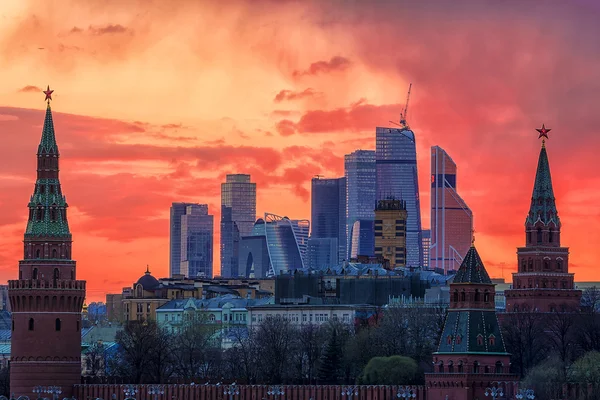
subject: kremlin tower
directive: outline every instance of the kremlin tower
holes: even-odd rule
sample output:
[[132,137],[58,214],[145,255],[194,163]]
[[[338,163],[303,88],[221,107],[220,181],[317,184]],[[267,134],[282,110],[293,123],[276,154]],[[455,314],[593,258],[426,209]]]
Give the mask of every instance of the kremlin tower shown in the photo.
[[508,398],[512,398],[518,376],[509,373],[511,355],[507,353],[495,310],[495,287],[488,274],[474,245],[472,244],[450,286],[450,304],[437,351],[433,354],[434,372],[426,374],[427,398],[431,400],[466,400],[483,399],[487,396],[486,389],[502,384],[502,389]]
[[12,333],[10,375],[11,392],[18,396],[27,395],[32,398],[33,386],[59,386],[62,390],[62,396],[71,397],[73,385],[81,382],[81,312],[85,296],[85,281],[76,280],[76,262],[71,258],[72,239],[67,220],[67,205],[59,180],[59,150],[56,142],[50,103],[52,92],[48,87],[46,94],[47,106],[41,140],[37,152],[37,179],[28,206],[29,210],[27,225],[24,237],[24,257],[19,263],[19,279],[9,281],[9,294],[12,310]]
[[513,273],[513,282],[511,290],[505,290],[506,302],[506,312],[567,312],[579,309],[582,292],[574,287],[574,274],[568,272],[568,261],[569,251],[568,247],[561,247],[561,224],[556,205],[553,189],[548,158],[545,143],[549,130],[543,125],[541,129],[536,129],[543,140],[538,162],[530,208],[525,221],[525,247],[517,248],[518,266],[518,272]]

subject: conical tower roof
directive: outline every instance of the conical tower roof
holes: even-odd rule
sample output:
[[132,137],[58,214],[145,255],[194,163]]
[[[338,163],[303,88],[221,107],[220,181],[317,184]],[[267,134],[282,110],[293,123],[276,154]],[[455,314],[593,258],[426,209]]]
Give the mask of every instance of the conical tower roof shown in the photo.
[[476,249],[474,245],[472,245],[465,257],[453,280],[453,283],[493,284]]
[[38,147],[38,154],[58,154],[58,147],[56,141],[54,128],[51,109],[50,104],[48,103],[45,116],[41,139],[40,143]]
[[546,225],[553,221],[556,225],[560,225],[553,189],[548,157],[544,142],[539,156],[531,202],[530,209],[526,220],[526,224],[534,224],[539,221]]

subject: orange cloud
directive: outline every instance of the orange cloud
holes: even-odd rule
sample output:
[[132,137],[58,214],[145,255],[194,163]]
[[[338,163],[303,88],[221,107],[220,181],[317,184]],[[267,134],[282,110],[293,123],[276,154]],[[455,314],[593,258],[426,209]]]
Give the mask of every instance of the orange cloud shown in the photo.
[[293,76],[297,77],[307,75],[317,75],[323,73],[328,73],[341,71],[345,71],[351,66],[351,62],[347,58],[340,56],[334,56],[328,61],[319,61],[311,63],[308,69],[304,70],[297,70],[293,72]]
[[27,85],[18,90],[18,92],[28,93],[29,92],[33,92],[37,93],[42,92],[42,89],[36,86],[31,85]]
[[302,91],[298,92],[287,90],[282,90],[274,97],[274,102],[278,103],[285,100],[290,101],[310,97],[314,97],[320,94],[310,87]]

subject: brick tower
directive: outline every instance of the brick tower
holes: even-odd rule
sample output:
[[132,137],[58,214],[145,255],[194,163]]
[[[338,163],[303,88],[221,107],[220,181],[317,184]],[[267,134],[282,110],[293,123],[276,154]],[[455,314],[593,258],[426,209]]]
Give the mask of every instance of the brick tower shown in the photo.
[[[560,239],[561,223],[555,202],[548,158],[544,140],[543,140],[538,162],[530,208],[525,223],[526,245],[517,249],[518,265],[518,272],[513,273],[513,283],[511,289],[505,291],[507,312],[556,312],[578,310],[582,292],[574,287],[574,274],[568,272],[569,247],[561,247]],[[544,126],[538,130],[540,138],[548,138],[549,129]]]
[[76,262],[71,259],[72,239],[67,220],[67,203],[62,193],[59,177],[59,153],[55,138],[50,102],[52,91],[48,88],[46,93],[47,106],[41,140],[37,154],[37,178],[33,193],[28,204],[29,212],[27,225],[24,237],[24,259],[19,262],[19,279],[9,281],[9,294],[12,310],[12,332],[10,378],[11,393],[33,397],[32,390],[35,385],[62,387],[62,396],[70,397],[73,385],[80,382],[81,370],[81,311],[85,296],[85,281],[76,280]]
[[434,372],[425,375],[429,400],[464,400],[485,399],[485,388],[497,386],[500,381],[507,396],[511,399],[518,377],[509,373],[510,355],[506,351],[495,310],[495,288],[474,246],[471,246],[450,286],[450,303],[438,349],[433,355],[434,363]]

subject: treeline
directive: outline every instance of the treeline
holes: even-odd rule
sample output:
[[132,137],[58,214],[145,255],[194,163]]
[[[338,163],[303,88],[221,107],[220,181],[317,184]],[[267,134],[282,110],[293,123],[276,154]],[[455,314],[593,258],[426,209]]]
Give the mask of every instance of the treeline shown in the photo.
[[507,350],[511,355],[511,370],[522,378],[524,387],[535,388],[536,398],[540,400],[561,398],[564,385],[577,384],[582,393],[576,398],[600,399],[600,291],[594,287],[584,291],[582,298],[582,307],[580,311],[568,313],[517,313],[507,314],[501,318],[504,338]]
[[[242,384],[338,384],[354,383],[375,384],[418,384],[424,381],[423,374],[431,369],[432,355],[443,327],[445,310],[441,308],[406,308],[394,307],[382,312],[380,319],[373,324],[358,327],[333,321],[320,325],[296,325],[282,318],[266,319],[252,330],[233,328],[228,334],[233,346],[223,350],[214,325],[203,321],[187,322],[176,335],[164,329],[154,322],[130,322],[117,335],[117,351],[111,353],[94,346],[86,353],[87,375],[119,378],[134,383],[200,383],[235,382]],[[364,369],[373,358],[369,368]],[[404,357],[384,358],[399,355]]]

